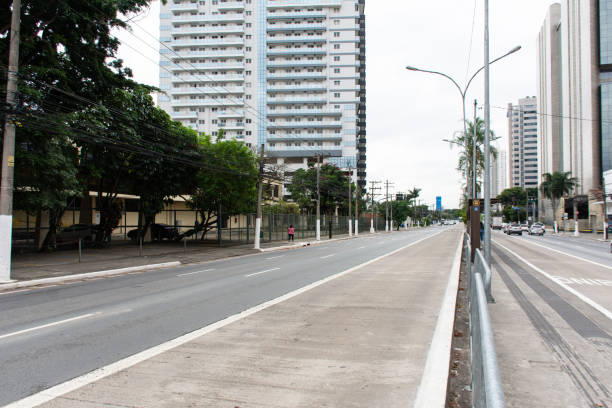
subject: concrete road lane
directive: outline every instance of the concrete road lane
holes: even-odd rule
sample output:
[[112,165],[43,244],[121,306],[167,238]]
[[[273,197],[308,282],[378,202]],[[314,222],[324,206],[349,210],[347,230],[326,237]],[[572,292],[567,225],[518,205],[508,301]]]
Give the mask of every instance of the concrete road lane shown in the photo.
[[612,407],[612,320],[606,313],[610,311],[611,285],[593,283],[609,279],[612,271],[605,265],[595,265],[592,260],[580,260],[572,253],[568,255],[541,246],[533,245],[533,241],[495,234],[493,249],[493,292],[496,302],[489,307],[494,331],[502,380],[508,407],[540,406],[579,407]]
[[[375,407],[404,407],[412,405],[424,370],[424,366],[452,266],[459,248],[461,231],[448,229],[441,234],[346,274],[315,288],[192,340],[53,400],[42,406],[51,407],[141,407],[213,406],[268,407]],[[276,270],[259,276],[263,279],[274,276]]]
[[[296,249],[155,271],[1,294],[0,336],[0,376],[3,380],[0,392],[0,405],[19,399],[190,332],[367,261],[416,241],[440,233],[442,229],[426,229],[415,231],[380,235]],[[85,315],[89,317],[73,319]]]

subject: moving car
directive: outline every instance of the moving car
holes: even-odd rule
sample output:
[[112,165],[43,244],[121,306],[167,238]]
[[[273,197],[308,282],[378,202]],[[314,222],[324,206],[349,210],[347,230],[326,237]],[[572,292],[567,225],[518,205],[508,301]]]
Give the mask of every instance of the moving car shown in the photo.
[[522,224],[520,226],[522,230],[522,231],[529,232],[530,228],[528,224],[526,223]]
[[[177,240],[180,236],[178,229],[172,226],[165,224],[152,224],[150,227],[152,240],[160,241],[164,239],[173,240]],[[138,229],[134,229],[129,231],[127,235],[132,241],[136,241],[138,236]]]
[[528,233],[530,234],[528,235],[536,235],[543,236],[545,233],[545,229],[543,224],[538,223],[534,223],[530,228]]
[[521,225],[515,223],[511,223],[507,228],[506,233],[507,235],[511,235],[515,234],[518,235],[522,235],[523,230],[522,229]]

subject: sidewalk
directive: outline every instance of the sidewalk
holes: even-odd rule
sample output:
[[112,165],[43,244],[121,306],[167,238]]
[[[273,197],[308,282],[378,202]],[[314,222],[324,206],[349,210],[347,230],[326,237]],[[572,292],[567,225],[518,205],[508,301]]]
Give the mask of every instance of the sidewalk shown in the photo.
[[[413,405],[423,374],[428,352],[440,357],[451,350],[429,350],[460,238],[460,231],[448,230],[389,256],[341,275],[251,314],[247,312],[227,324],[219,324],[209,331],[140,360],[97,370],[87,378],[80,378],[41,393],[58,397],[41,406],[66,408],[123,407],[287,407],[405,407]],[[449,366],[445,363],[445,372],[432,372],[432,378],[446,384]]]
[[[173,262],[184,264],[201,263],[231,257],[252,255],[260,252],[253,249],[253,244],[230,245],[219,247],[213,243],[207,242],[189,241],[185,249],[183,242],[172,242],[150,243],[143,245],[143,256],[139,256],[139,247],[131,242],[120,243],[108,248],[87,248],[83,250],[81,262],[78,261],[78,250],[60,250],[50,253],[29,253],[12,255],[11,272],[12,279],[19,281],[56,277],[134,267],[141,267],[145,269],[149,265]],[[264,251],[286,249],[308,245],[329,242],[328,237],[322,237],[318,243],[313,238],[297,240],[293,243],[282,241],[261,242],[261,247]],[[333,236],[332,241],[351,238],[346,234]],[[366,236],[371,236],[370,232],[360,232],[359,237]],[[3,288],[0,282],[0,290]]]

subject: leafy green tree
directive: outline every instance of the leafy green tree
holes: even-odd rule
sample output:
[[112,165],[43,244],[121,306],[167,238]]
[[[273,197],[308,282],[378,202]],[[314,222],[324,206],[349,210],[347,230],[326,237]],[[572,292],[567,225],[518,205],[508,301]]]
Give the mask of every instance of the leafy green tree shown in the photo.
[[392,201],[391,204],[393,217],[393,221],[399,231],[399,229],[401,224],[409,217],[413,216],[413,208],[409,202],[405,200],[398,200],[396,201]]
[[[527,192],[521,187],[514,187],[503,190],[498,197],[503,207],[502,214],[507,221],[513,222],[526,220],[525,209],[527,205]],[[515,207],[519,207],[518,211]]]
[[[73,129],[69,125],[75,114],[81,114],[91,105],[95,105],[113,95],[117,89],[133,88],[137,84],[130,79],[131,73],[115,56],[120,42],[110,33],[113,28],[127,27],[127,23],[119,18],[119,14],[139,13],[147,7],[151,0],[125,0],[117,1],[95,0],[80,2],[65,0],[50,1],[22,0],[22,11],[20,29],[20,66],[17,101],[17,110],[9,113],[24,125],[16,132],[16,152],[15,185],[21,197],[16,197],[15,207],[38,212],[49,211],[51,222],[45,245],[48,249],[54,245],[56,228],[67,203],[66,197],[85,187],[75,177],[76,164],[82,161],[81,151],[75,148]],[[0,61],[8,61],[11,1],[0,4]],[[5,92],[6,70],[0,70],[0,91]],[[54,157],[46,156],[43,152],[51,153]],[[40,226],[40,215],[36,223]],[[95,137],[95,133],[87,136]]]
[[[330,215],[338,208],[343,210],[348,207],[348,186],[349,180],[339,168],[330,164],[322,164],[320,170],[320,191],[321,199],[320,208],[321,212]],[[311,164],[308,169],[298,169],[294,174],[291,184],[288,185],[288,189],[291,193],[293,199],[297,202],[300,207],[312,213],[316,211],[317,187],[317,171],[315,166]]]
[[258,158],[244,143],[233,140],[222,140],[222,132],[220,137],[214,144],[208,135],[200,139],[200,148],[204,155],[204,162],[210,164],[200,169],[195,176],[196,188],[188,202],[189,207],[197,211],[201,220],[197,229],[204,231],[202,239],[213,226],[219,225],[219,213],[229,215],[246,212],[254,208],[257,198]]
[[[447,140],[450,144],[451,148],[456,144],[461,149],[458,162],[457,170],[464,174],[469,174],[468,180],[472,180],[473,159],[474,153],[474,145],[476,148],[476,168],[478,180],[482,180],[485,168],[484,151],[485,127],[484,119],[476,118],[476,123],[467,121],[467,137],[462,132],[455,135],[453,139]],[[492,130],[490,133],[490,142],[500,139]],[[496,148],[492,146],[490,148],[491,155],[495,158],[497,158],[498,153]],[[481,191],[479,182],[476,187],[477,191]],[[476,139],[474,144],[474,128],[476,131]]]
[[540,186],[540,190],[544,196],[552,201],[553,214],[556,214],[559,200],[569,194],[578,186],[577,179],[571,176],[571,172],[556,172],[552,173],[547,173],[543,174],[543,181]]
[[267,204],[262,206],[262,213],[283,214],[299,214],[299,207],[297,203],[293,203],[280,200],[279,202],[272,204]]

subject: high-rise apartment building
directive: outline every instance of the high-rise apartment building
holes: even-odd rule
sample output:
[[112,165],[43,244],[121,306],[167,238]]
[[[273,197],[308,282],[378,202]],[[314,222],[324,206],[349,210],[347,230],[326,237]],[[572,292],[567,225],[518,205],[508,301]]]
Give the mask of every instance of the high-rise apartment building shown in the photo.
[[160,10],[160,89],[166,93],[159,98],[160,105],[174,119],[201,132],[214,135],[223,128],[227,137],[239,140],[258,150],[263,143],[267,156],[276,158],[278,164],[284,165],[289,174],[320,155],[324,160],[344,168],[356,168],[359,185],[365,186],[366,171],[365,52],[365,0],[169,0]]
[[507,158],[505,149],[499,149],[496,145],[497,151],[497,157],[491,157],[491,198],[496,198],[503,190],[507,188],[506,184],[507,180],[506,173],[507,175]]
[[543,174],[557,171],[568,172],[577,179],[577,187],[562,204],[553,218],[551,202],[541,199],[541,209],[545,219],[551,222],[554,217],[558,222],[565,211],[571,219],[576,215],[583,226],[600,225],[602,212],[601,203],[602,169],[612,168],[612,126],[608,126],[607,117],[612,119],[612,0],[566,0],[551,6],[538,38],[538,99],[541,118],[540,133],[540,182]]
[[538,159],[537,106],[536,97],[526,97],[519,100],[517,105],[509,104],[507,113],[508,121],[508,131],[509,187],[538,188]]

